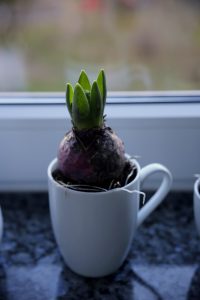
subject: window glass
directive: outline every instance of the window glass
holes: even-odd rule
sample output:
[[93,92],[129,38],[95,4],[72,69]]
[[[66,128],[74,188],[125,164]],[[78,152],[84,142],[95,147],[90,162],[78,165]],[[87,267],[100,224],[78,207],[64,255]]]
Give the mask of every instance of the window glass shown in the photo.
[[113,91],[134,90],[182,90],[199,89],[200,85],[200,4],[198,0],[63,0],[56,1],[49,0],[0,0],[0,91],[63,91],[66,81],[74,82],[77,78],[81,69],[84,68],[92,79],[96,76],[99,68],[104,68],[107,75],[108,88]]

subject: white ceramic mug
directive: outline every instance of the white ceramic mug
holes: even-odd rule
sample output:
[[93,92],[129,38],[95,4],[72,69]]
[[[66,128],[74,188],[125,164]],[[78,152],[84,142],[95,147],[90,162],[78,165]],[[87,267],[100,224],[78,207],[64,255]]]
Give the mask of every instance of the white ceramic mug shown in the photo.
[[197,229],[200,235],[200,178],[199,178],[195,181],[194,188],[194,211],[195,221],[197,228]]
[[[86,192],[74,190],[64,187],[55,181],[52,176],[52,172],[57,169],[57,159],[53,159],[48,168],[48,180],[49,190],[50,212],[54,234],[62,255],[66,263],[72,270],[81,275],[92,277],[98,277],[110,274],[117,270],[126,258],[135,232],[137,228],[146,218],[161,202],[169,191],[172,181],[172,176],[168,169],[159,164],[151,164],[141,169],[137,161],[133,161],[137,168],[137,174],[133,181],[122,188],[117,188],[103,192]],[[140,185],[148,176],[157,172],[162,174],[163,179],[159,188],[147,203],[139,210],[139,197]]]

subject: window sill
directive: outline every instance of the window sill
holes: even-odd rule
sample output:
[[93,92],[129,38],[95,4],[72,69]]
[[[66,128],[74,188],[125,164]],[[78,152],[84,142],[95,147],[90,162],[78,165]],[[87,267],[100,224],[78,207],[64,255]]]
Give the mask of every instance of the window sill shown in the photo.
[[[126,150],[129,154],[140,156],[139,161],[141,166],[154,162],[159,162],[169,168],[173,175],[173,189],[192,190],[194,181],[194,174],[200,172],[200,161],[199,157],[200,141],[199,137],[200,127],[200,92],[176,92],[110,93],[108,97],[108,103],[106,108],[107,124],[113,128],[124,141]],[[64,93],[36,94],[5,94],[0,94],[0,138],[1,142],[0,159],[1,170],[0,175],[0,190],[47,190],[46,170],[49,162],[56,156],[59,143],[63,136],[71,127],[70,119],[64,102]],[[157,178],[148,180],[147,188],[154,188],[157,183]]]

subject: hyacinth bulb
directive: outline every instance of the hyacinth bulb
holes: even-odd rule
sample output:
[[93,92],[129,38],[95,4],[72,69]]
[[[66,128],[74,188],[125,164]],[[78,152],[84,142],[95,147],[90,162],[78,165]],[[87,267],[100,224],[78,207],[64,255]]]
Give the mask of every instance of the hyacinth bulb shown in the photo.
[[67,133],[66,133],[59,146],[58,153],[58,161],[59,169],[65,178],[71,182],[85,184],[103,186],[111,181],[120,177],[127,164],[127,159],[125,156],[125,151],[123,142],[115,133],[111,128],[106,126],[104,119],[104,111],[106,100],[106,95],[107,91],[106,86],[106,80],[104,70],[100,71],[96,80],[91,84],[85,71],[83,70],[80,74],[78,81],[74,88],[68,82],[66,86],[66,102],[73,126],[71,130]]

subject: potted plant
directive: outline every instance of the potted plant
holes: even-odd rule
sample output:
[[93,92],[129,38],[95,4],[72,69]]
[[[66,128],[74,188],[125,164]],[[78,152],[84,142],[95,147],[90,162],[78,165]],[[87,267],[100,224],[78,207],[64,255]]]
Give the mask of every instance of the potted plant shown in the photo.
[[[159,164],[151,164],[141,169],[138,162],[125,153],[123,142],[105,122],[104,111],[106,100],[106,83],[105,72],[101,70],[96,80],[91,85],[86,72],[82,71],[74,90],[69,82],[66,89],[66,101],[72,122],[72,129],[65,135],[60,144],[57,157],[48,166],[48,178],[50,209],[52,224],[56,240],[66,264],[75,272],[84,276],[95,277],[108,275],[118,269],[125,259],[129,250],[136,229],[164,198],[170,189],[172,178],[171,174],[167,168]],[[145,206],[139,209],[140,186],[146,177],[156,172],[160,173],[163,177],[161,185]]]
[[194,185],[194,191],[193,195],[194,201],[194,213],[196,226],[199,234],[200,234],[200,175],[197,175],[197,178]]

